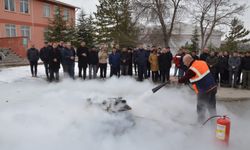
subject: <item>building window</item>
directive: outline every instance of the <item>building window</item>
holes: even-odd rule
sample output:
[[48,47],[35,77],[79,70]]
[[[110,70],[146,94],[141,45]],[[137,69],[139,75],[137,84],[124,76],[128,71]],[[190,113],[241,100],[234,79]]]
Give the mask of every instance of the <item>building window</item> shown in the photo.
[[11,24],[6,24],[8,25],[5,25],[6,32],[6,36],[9,37],[16,37],[16,26]]
[[6,0],[4,1],[5,3],[5,10],[14,11],[15,11],[15,1],[13,0]]
[[69,15],[70,17],[69,13],[69,10],[65,9],[64,8],[64,12],[63,19],[65,20],[69,20]]
[[45,4],[44,7],[43,16],[46,17],[50,17],[50,5],[49,4]]
[[29,40],[30,38],[30,27],[28,26],[21,26],[21,32],[22,36],[27,37],[28,37]]
[[27,13],[29,13],[29,0],[20,0],[20,12]]

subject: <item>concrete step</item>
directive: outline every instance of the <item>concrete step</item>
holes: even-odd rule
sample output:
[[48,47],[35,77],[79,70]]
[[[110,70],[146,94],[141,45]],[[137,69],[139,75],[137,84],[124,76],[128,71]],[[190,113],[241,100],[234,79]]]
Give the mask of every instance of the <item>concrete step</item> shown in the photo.
[[8,49],[2,49],[0,48],[1,55],[2,53],[4,56],[3,60],[0,63],[0,67],[3,66],[1,67],[6,66],[17,66],[29,64],[27,59],[24,59],[20,57],[16,54],[10,50]]

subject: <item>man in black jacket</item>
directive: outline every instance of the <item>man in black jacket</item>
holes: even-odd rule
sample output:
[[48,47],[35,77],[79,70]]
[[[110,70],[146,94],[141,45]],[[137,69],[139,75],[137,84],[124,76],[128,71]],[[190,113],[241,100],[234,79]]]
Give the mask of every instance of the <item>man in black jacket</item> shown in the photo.
[[250,52],[246,52],[246,56],[242,59],[242,64],[243,76],[242,81],[243,79],[242,84],[243,82],[243,88],[246,88],[250,90]]
[[45,69],[46,76],[48,80],[50,79],[49,76],[49,54],[51,49],[52,49],[51,45],[48,44],[48,42],[45,42],[44,45],[44,47],[40,49],[40,59],[43,61]]
[[128,71],[128,75],[132,76],[133,74],[133,55],[132,48],[128,48],[128,53],[129,57],[128,62],[129,60],[128,65],[129,63]]
[[166,78],[168,83],[170,79],[170,69],[172,65],[172,61],[173,57],[169,47],[166,48],[165,47],[162,51],[162,52],[159,57],[158,61],[159,61],[160,77],[162,82],[164,83]]
[[206,61],[208,56],[211,54],[209,54],[209,50],[210,49],[206,48],[202,51],[204,52],[200,55],[200,60]]
[[[86,43],[84,42],[82,42],[80,47],[77,49],[78,63],[79,73],[79,77],[84,79],[85,81],[86,77],[86,71],[88,63],[88,59],[89,51],[87,47],[86,48]],[[82,77],[82,73],[83,71],[83,75]]]
[[74,71],[75,65],[75,59],[76,53],[74,48],[72,47],[70,42],[68,42],[67,41],[66,46],[63,51],[63,54],[62,61],[64,61],[64,67],[66,72],[64,73],[67,73],[69,76],[70,77],[73,79],[75,79],[75,69]]
[[52,48],[49,52],[49,64],[50,76],[49,81],[51,82],[54,81],[52,80],[59,81],[59,73],[61,58],[61,53],[56,43],[53,43]]
[[127,48],[123,48],[120,56],[121,61],[120,59],[121,73],[123,75],[128,75],[129,63],[129,58],[130,60],[129,54],[127,50]]
[[223,52],[219,52],[218,55],[218,62],[216,67],[219,75],[220,75],[220,80],[219,80],[221,88],[222,87],[223,87],[227,85],[228,84],[226,78],[225,80],[225,76],[229,76],[225,74],[229,74],[228,73],[226,70],[228,69],[228,58],[226,58],[223,54]]
[[96,48],[94,46],[89,53],[88,57],[89,71],[89,79],[92,79],[92,75],[93,73],[93,78],[96,79],[97,75],[97,67],[99,59],[98,56],[98,52]]
[[27,57],[30,63],[30,65],[32,77],[37,77],[37,68],[39,57],[39,52],[35,47],[35,45],[31,45],[33,46],[29,49],[28,49],[27,53]]
[[[138,81],[144,81],[142,80],[145,78],[146,80],[147,76],[147,62],[148,60],[147,53],[143,47],[142,43],[139,47],[139,48],[136,53],[136,56],[135,61],[137,62],[138,66]],[[143,75],[145,77],[143,78]]]
[[132,62],[133,60],[134,72],[136,76],[138,73],[138,68],[137,57],[138,49],[136,48],[134,48],[132,52],[132,57],[133,55]]
[[147,66],[146,70],[147,74],[146,74],[148,79],[149,77],[150,79],[151,70],[151,66],[149,60],[148,62],[149,58],[150,54],[151,54],[151,49],[149,45],[146,50],[147,58]]

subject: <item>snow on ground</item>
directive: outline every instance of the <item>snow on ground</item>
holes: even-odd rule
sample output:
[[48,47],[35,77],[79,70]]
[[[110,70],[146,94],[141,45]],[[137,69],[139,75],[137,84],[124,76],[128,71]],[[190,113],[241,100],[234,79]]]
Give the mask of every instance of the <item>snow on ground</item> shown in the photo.
[[[78,79],[74,81],[69,79],[63,79],[58,83],[49,83],[44,80],[43,66],[39,66],[38,78],[34,78],[30,77],[29,67],[22,67],[3,69],[0,73],[0,150],[7,150],[80,150],[84,149],[89,150],[167,150],[165,149],[174,150],[218,150],[223,148],[214,140],[214,128],[211,124],[201,127],[196,124],[196,97],[190,89],[186,88],[164,88],[154,94],[150,90],[156,86],[149,81],[137,82],[132,78],[127,77],[115,78],[104,80],[91,80],[83,81]],[[245,150],[250,146],[249,123],[249,109],[245,108],[244,114],[239,116],[226,108],[220,103],[218,109],[218,114],[226,114],[230,116],[232,120],[232,128],[231,139],[229,149]],[[87,98],[91,98],[98,102],[110,97],[119,97],[123,97],[133,109],[130,113],[112,114],[105,112],[98,107],[89,105],[86,101]]]

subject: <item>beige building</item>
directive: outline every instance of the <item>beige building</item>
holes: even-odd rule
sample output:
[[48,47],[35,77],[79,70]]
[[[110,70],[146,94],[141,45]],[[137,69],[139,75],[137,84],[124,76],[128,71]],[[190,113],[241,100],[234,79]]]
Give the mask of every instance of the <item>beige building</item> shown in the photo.
[[[195,26],[189,24],[183,23],[177,23],[174,28],[173,31],[173,33],[169,44],[172,50],[177,50],[183,46],[187,43],[191,44],[191,40]],[[144,29],[143,29],[145,34],[142,34],[140,40],[146,45],[164,46],[163,38],[160,27],[148,27]],[[219,48],[221,44],[221,40],[224,33],[220,31],[216,30],[215,30],[211,36],[208,42],[207,46],[213,45],[211,46]],[[198,34],[200,37],[199,27],[197,27],[198,29]],[[200,38],[199,41],[200,42],[201,42]]]

